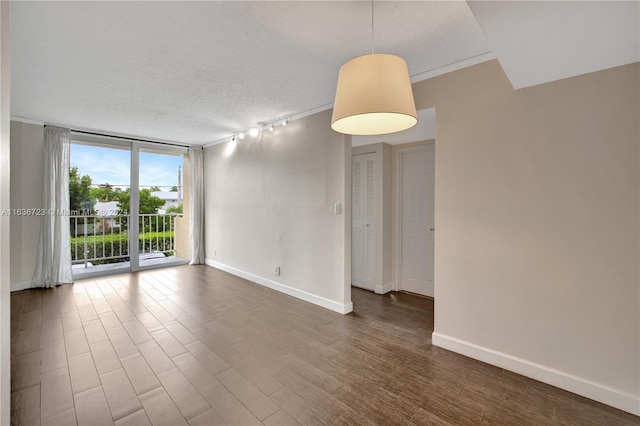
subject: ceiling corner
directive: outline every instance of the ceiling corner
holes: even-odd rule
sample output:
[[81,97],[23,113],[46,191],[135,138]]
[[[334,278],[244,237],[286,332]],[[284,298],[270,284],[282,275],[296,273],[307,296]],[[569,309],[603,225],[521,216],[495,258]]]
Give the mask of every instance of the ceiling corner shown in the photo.
[[510,81],[515,89],[527,87],[640,61],[640,2],[611,1],[597,2],[582,1],[574,2],[534,2],[468,1],[468,5],[485,35]]

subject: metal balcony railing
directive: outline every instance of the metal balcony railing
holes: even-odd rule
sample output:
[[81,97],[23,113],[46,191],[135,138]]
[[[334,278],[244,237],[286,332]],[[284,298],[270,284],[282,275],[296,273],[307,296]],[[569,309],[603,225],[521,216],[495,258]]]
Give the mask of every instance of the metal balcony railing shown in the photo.
[[[70,216],[71,249],[72,264],[87,266],[129,261],[130,215],[99,216],[93,215]],[[172,256],[175,252],[175,218],[182,216],[178,214],[141,214],[138,218],[139,231],[138,236],[138,253],[141,258]]]

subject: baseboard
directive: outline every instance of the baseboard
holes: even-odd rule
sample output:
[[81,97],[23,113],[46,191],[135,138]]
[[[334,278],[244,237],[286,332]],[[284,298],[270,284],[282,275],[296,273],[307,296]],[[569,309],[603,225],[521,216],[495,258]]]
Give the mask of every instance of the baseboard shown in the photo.
[[298,289],[265,278],[210,259],[205,259],[206,265],[216,268],[263,286],[322,307],[342,314],[346,314],[353,311],[353,303],[344,304]]
[[380,294],[385,294],[393,290],[393,284],[391,283],[387,283],[389,284],[381,285],[376,285],[375,288],[375,293]]
[[434,345],[505,369],[574,393],[636,415],[640,415],[640,397],[629,393],[558,370],[501,352],[482,347],[472,343],[434,332],[432,336],[432,341]]
[[26,289],[31,288],[31,281],[24,281],[20,282],[12,283],[11,282],[10,289],[11,292],[18,291]]

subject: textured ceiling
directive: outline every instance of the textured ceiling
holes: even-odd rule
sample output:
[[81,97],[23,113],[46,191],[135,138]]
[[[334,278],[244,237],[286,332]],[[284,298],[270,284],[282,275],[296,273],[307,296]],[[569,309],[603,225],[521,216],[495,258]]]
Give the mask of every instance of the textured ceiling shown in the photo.
[[[261,122],[332,106],[338,68],[350,58],[371,52],[371,3],[364,2],[12,2],[11,9],[12,116],[110,133],[195,144],[216,141]],[[414,81],[428,77],[432,71],[458,64],[492,57],[491,48],[465,2],[376,2],[375,7],[375,51],[402,55],[407,61]]]
[[[339,67],[350,58],[371,52],[371,2],[78,2],[11,2],[12,116],[93,131],[193,144],[215,142],[268,120],[301,115],[331,107]],[[398,54],[407,60],[413,81],[496,57],[516,89],[640,60],[640,2],[463,2],[375,2],[375,51]]]

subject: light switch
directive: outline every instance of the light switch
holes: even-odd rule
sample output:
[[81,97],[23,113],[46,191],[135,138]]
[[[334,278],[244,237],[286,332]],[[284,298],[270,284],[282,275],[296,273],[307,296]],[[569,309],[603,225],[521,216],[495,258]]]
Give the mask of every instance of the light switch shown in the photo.
[[336,215],[340,215],[341,213],[341,203],[335,203],[334,206],[334,214]]

